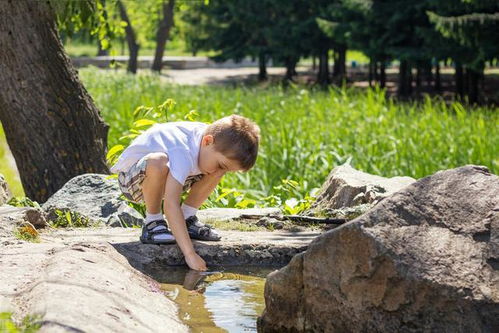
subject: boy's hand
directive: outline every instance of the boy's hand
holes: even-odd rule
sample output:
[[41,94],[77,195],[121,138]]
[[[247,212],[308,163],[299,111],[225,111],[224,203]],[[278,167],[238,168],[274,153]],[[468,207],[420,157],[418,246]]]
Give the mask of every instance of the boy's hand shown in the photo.
[[189,267],[194,270],[201,271],[205,271],[207,270],[205,261],[196,253],[194,252],[190,254],[185,256],[185,260]]

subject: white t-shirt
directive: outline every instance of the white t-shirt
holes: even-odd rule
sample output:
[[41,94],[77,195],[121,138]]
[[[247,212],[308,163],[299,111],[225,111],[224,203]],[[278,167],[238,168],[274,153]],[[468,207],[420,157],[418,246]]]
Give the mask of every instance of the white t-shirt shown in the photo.
[[111,172],[115,173],[128,171],[134,164],[147,154],[157,152],[162,152],[167,154],[169,159],[168,166],[172,175],[180,184],[184,184],[188,176],[200,174],[201,172],[198,166],[198,159],[201,140],[208,124],[197,122],[182,121],[184,122],[171,122],[156,124],[136,137],[129,146],[123,151],[115,165],[110,168]]

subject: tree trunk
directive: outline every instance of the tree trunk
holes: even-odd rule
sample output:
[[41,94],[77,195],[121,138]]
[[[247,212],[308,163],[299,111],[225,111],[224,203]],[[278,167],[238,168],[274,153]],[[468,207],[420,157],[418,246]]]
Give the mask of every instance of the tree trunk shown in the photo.
[[421,85],[422,68],[420,63],[418,63],[416,67],[416,85],[417,91],[420,91]]
[[316,69],[316,58],[315,56],[316,55],[312,56],[312,70],[315,71]]
[[159,24],[156,36],[156,47],[155,54],[151,70],[155,71],[160,72],[162,68],[163,61],[162,61],[164,53],[166,43],[169,37],[171,29],[174,25],[174,10],[175,0],[169,0],[167,4],[165,1],[162,5],[163,17]]
[[126,38],[129,49],[129,59],[128,64],[127,71],[136,74],[137,70],[139,46],[136,41],[136,36],[127,14],[126,9],[123,4],[121,0],[117,1],[120,13],[120,16],[123,21],[127,23],[127,25],[125,28]]
[[337,68],[336,78],[337,82],[343,82],[346,78],[346,53],[347,49],[346,45],[340,44],[335,50],[336,57],[335,64],[336,66],[336,62],[338,63]]
[[70,179],[84,173],[109,173],[105,158],[108,127],[103,121],[90,96],[80,82],[70,60],[65,53],[57,32],[54,13],[47,1],[6,0],[0,2],[0,99],[0,117],[9,146],[15,159],[26,195],[37,202],[44,202]]
[[297,59],[293,57],[287,57],[285,61],[286,71],[285,77],[285,81],[292,81],[294,76],[296,75],[296,69]]
[[464,95],[463,75],[463,67],[461,63],[457,62],[455,64],[455,77],[456,93],[458,97],[462,98]]
[[378,62],[376,59],[373,64],[373,72],[375,84],[379,82],[378,66]]
[[383,58],[381,62],[380,60],[380,76],[379,74],[380,80],[380,86],[381,88],[385,88],[386,84],[386,63],[384,59]]
[[437,59],[437,61],[435,65],[435,83],[434,87],[437,92],[440,92],[441,90],[441,85],[440,68],[440,63]]
[[478,103],[479,101],[480,96],[479,91],[479,82],[482,75],[483,74],[479,71],[475,70],[476,69],[467,68],[466,72],[467,80],[467,91],[468,101],[473,104],[474,103]]
[[266,63],[267,59],[264,52],[260,52],[259,55],[258,59],[259,65],[259,72],[258,77],[259,81],[262,81],[267,80],[268,76],[267,75]]
[[373,73],[373,64],[374,62],[372,57],[370,57],[369,66],[368,77],[369,87],[372,87]]
[[321,84],[322,85],[326,85],[330,83],[329,73],[328,56],[329,51],[328,49],[324,49],[319,55],[319,69],[317,77],[317,83]]
[[406,97],[410,95],[412,88],[412,78],[410,73],[411,69],[407,60],[402,60],[400,61],[399,72],[398,91],[398,95],[402,97]]

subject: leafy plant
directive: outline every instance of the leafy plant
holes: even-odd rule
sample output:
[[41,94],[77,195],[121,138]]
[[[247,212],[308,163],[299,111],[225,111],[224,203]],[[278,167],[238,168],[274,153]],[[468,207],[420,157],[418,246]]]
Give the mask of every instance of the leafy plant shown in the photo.
[[41,315],[28,315],[23,318],[20,324],[15,323],[12,318],[12,313],[8,312],[0,312],[0,332],[11,333],[32,333],[36,332],[40,329],[41,325],[40,323],[41,319]]
[[16,228],[13,233],[16,238],[30,242],[39,242],[39,234],[38,232],[31,223],[27,223],[24,225]]
[[[151,107],[147,107],[142,105],[137,107],[133,113],[133,125],[124,135],[120,137],[118,141],[122,142],[122,144],[117,144],[110,148],[106,156],[106,158],[109,164],[114,164],[121,153],[131,142],[134,139],[151,126],[159,122],[166,122],[168,119],[168,114],[174,107],[176,103],[173,99],[167,99],[162,104]],[[188,116],[193,118],[193,114],[189,113]]]
[[32,201],[30,198],[26,197],[13,197],[6,203],[12,206],[19,207],[35,207],[39,208],[40,206],[37,201]]
[[55,209],[53,212],[55,213],[56,217],[49,222],[49,225],[55,228],[63,227],[88,227],[93,226],[93,224],[88,217],[84,216],[77,212],[68,210]]

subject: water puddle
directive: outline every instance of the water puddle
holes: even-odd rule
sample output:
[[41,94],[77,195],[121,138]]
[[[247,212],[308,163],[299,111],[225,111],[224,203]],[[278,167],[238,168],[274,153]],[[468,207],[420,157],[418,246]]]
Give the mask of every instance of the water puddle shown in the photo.
[[189,270],[185,267],[170,267],[166,269],[150,271],[146,273],[159,282],[169,298],[173,300],[179,307],[179,316],[182,321],[191,328],[192,332],[200,333],[229,332],[257,332],[256,323],[257,318],[262,312],[264,308],[264,292],[265,276],[279,267],[247,267],[233,266],[225,268],[219,267],[207,272],[200,272]]

